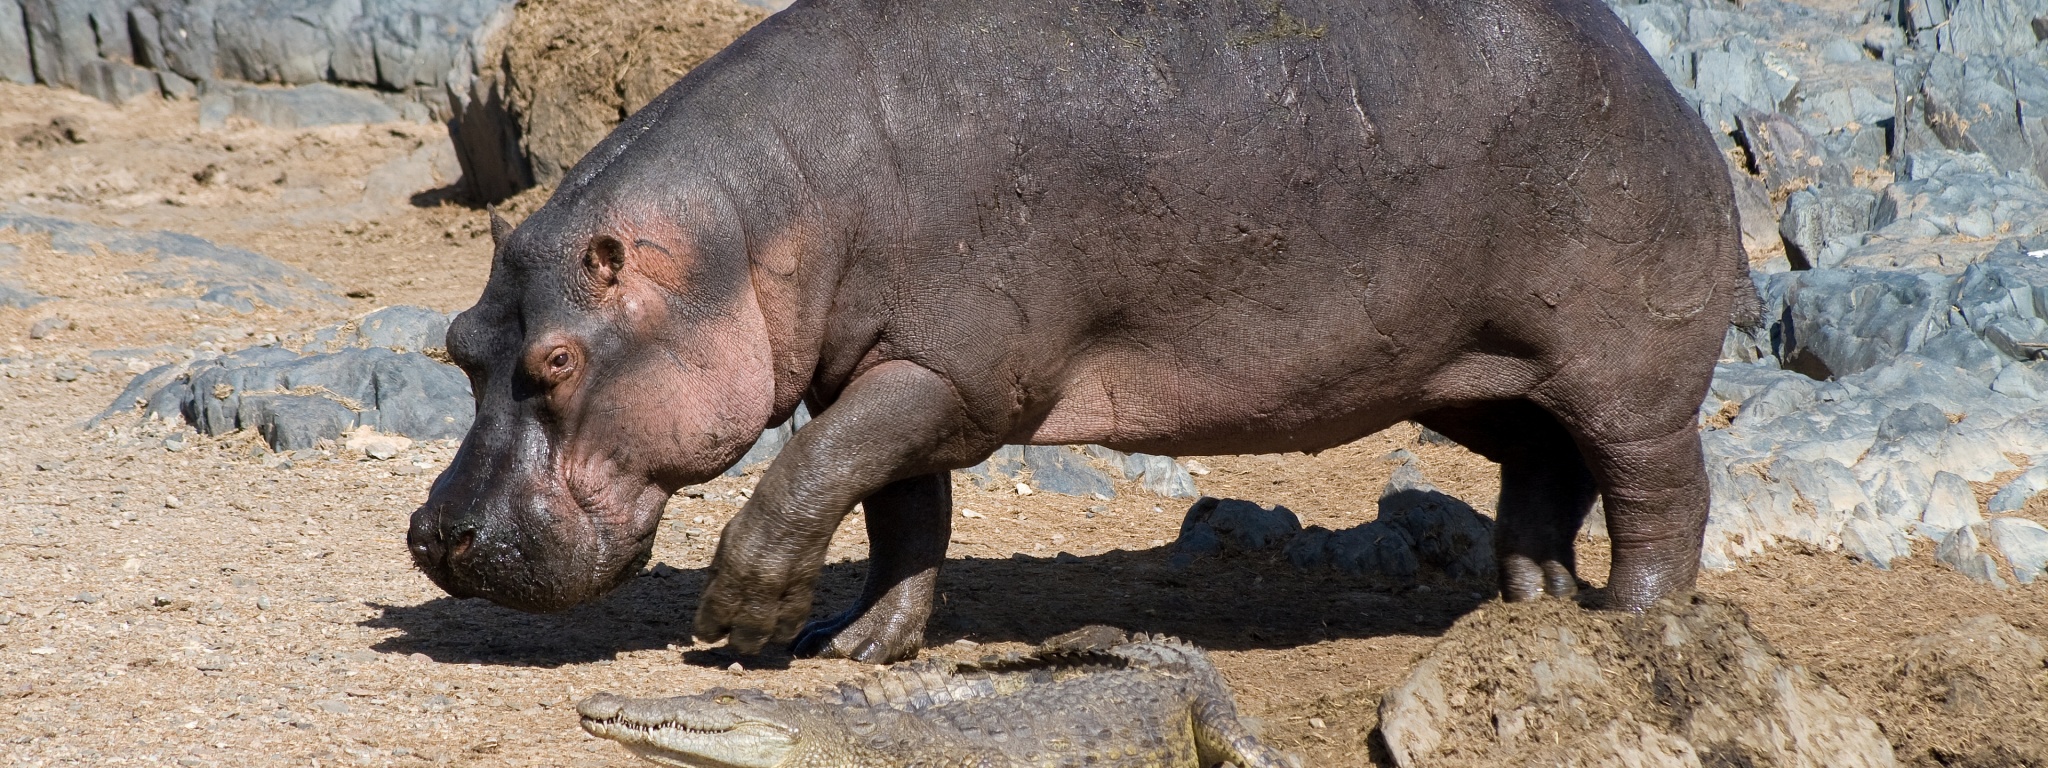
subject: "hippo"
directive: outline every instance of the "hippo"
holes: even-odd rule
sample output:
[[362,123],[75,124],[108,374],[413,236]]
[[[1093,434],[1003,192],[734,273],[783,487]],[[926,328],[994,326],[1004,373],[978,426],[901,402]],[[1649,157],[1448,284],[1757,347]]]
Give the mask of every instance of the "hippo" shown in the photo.
[[[1595,608],[1640,609],[1695,582],[1709,498],[1696,417],[1728,326],[1757,314],[1724,163],[1708,131],[1602,0],[1058,0],[798,0],[701,65],[615,128],[516,229],[493,215],[493,264],[480,300],[451,323],[446,349],[474,383],[475,424],[409,525],[408,546],[417,566],[445,591],[533,611],[559,610],[602,596],[645,566],[668,497],[735,464],[758,434],[806,404],[815,418],[788,442],[721,536],[695,618],[694,636],[745,653],[787,642],[798,652],[883,662],[918,652],[950,534],[950,476],[1007,444],[1085,444],[1171,456],[1323,451],[1407,420],[1432,428],[1502,466],[1496,540],[1500,594],[1509,601],[1571,596]],[[863,595],[842,614],[808,622],[829,539],[859,503],[872,550]],[[1603,499],[1612,551],[1610,579],[1597,589],[1577,577],[1573,538],[1596,498]]]

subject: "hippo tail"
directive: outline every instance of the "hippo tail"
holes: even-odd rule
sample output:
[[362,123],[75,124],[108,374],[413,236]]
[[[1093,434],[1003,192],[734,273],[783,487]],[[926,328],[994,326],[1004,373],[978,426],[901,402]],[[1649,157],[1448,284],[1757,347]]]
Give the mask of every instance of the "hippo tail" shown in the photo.
[[1763,308],[1761,298],[1753,276],[1745,258],[1738,261],[1734,292],[1731,320],[1733,325],[1746,331],[1754,330],[1763,324]]

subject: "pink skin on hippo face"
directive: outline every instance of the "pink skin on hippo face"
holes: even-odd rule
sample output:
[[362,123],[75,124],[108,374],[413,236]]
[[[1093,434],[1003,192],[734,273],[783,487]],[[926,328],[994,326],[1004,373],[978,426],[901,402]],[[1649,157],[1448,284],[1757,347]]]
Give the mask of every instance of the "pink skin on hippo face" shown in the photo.
[[[494,214],[493,233],[499,248],[484,298],[450,326],[449,353],[470,376],[478,404],[477,421],[453,463],[436,482],[428,502],[415,512],[408,542],[416,564],[440,586],[457,596],[478,596],[527,610],[560,610],[598,597],[629,578],[647,560],[666,499],[679,487],[713,477],[748,448],[769,411],[768,355],[760,313],[744,283],[716,273],[678,274],[673,254],[699,247],[673,231],[636,226],[631,219],[615,218],[594,234],[561,237],[538,226],[515,235]],[[677,296],[722,297],[711,312],[677,311]]]

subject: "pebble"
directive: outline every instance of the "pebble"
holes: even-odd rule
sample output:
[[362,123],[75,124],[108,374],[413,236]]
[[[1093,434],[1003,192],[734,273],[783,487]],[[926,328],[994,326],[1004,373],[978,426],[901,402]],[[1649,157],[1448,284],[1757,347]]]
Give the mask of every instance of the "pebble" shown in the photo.
[[1015,485],[1015,491],[1018,496],[1030,496],[1034,491],[1026,484],[1020,482]]
[[93,604],[100,601],[100,596],[90,592],[82,592],[70,598],[70,602],[84,604]]
[[985,517],[982,513],[969,509],[962,508],[961,515],[963,518],[976,519],[981,519]]
[[164,507],[171,509],[179,509],[183,507],[183,503],[174,495],[166,495],[164,502]]

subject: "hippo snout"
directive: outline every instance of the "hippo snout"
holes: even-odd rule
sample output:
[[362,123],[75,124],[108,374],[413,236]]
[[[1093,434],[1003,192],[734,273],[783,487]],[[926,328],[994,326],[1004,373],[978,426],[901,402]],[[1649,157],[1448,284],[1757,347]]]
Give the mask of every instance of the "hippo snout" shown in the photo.
[[442,516],[430,501],[415,511],[408,533],[408,547],[415,565],[437,585],[455,597],[472,597],[477,595],[461,586],[462,579],[453,578],[456,571],[469,569],[473,563],[478,525],[473,522],[466,521],[447,526],[438,524]]

